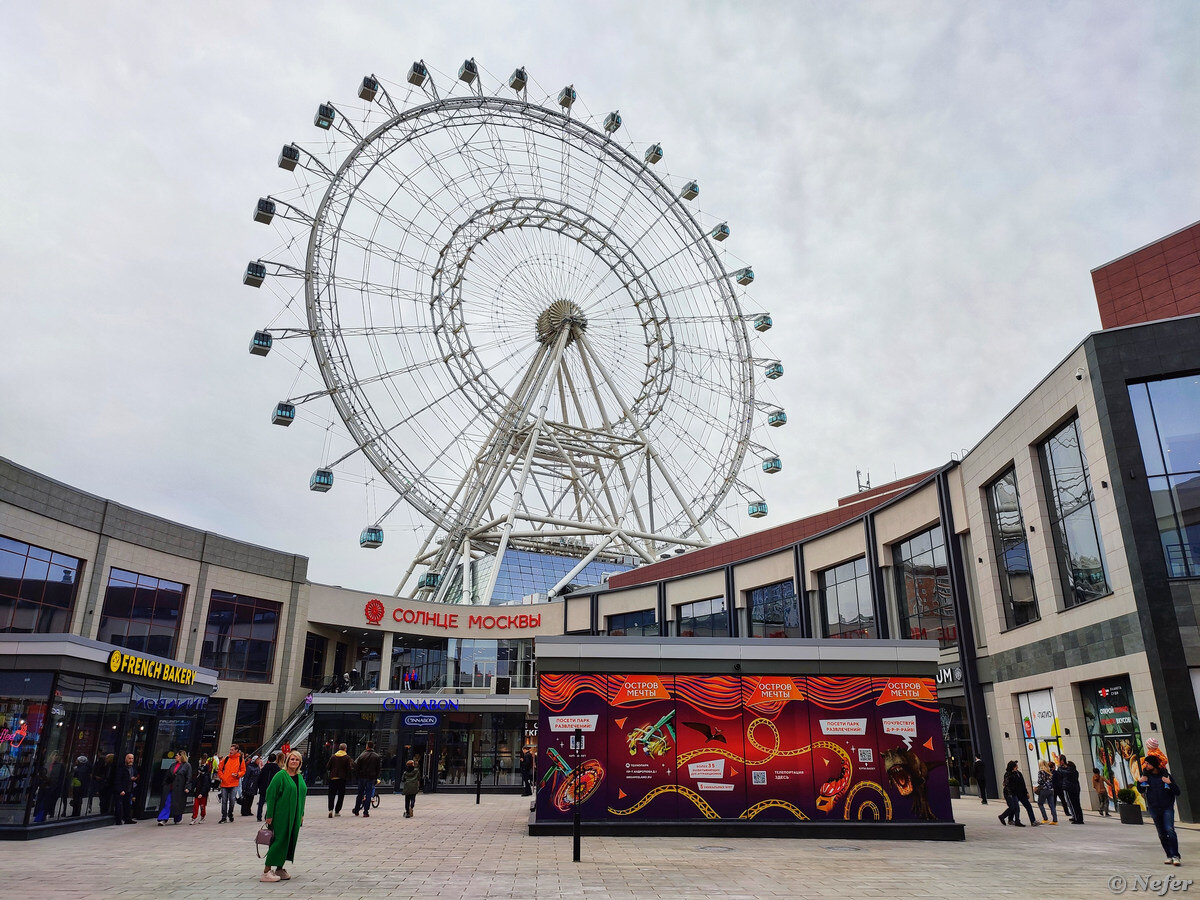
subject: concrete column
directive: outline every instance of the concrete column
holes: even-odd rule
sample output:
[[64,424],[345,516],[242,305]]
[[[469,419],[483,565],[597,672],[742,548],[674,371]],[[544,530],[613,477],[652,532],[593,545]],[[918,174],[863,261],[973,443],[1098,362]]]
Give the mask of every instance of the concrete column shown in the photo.
[[392,670],[393,632],[385,631],[382,635],[382,647],[380,653],[380,659],[381,665],[380,669],[379,690],[384,691],[389,691],[393,689],[392,680]]

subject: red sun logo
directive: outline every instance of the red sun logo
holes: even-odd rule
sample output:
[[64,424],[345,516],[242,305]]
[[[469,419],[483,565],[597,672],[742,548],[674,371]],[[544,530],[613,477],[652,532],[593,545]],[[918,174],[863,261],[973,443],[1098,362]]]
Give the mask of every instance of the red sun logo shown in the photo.
[[370,625],[379,625],[384,617],[385,609],[382,603],[377,598],[373,598],[367,602],[365,609],[365,616]]

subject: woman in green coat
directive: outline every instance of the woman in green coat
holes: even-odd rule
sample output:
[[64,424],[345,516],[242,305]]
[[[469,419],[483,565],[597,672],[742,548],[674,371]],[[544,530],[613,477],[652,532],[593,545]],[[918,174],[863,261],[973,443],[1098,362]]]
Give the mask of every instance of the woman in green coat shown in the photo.
[[[290,879],[290,874],[283,868],[285,863],[294,859],[299,830],[302,825],[307,791],[305,780],[301,774],[302,755],[294,749],[288,756],[284,768],[275,775],[267,788],[266,795],[265,823],[274,830],[274,838],[269,846],[265,859],[265,869],[259,881],[270,882]],[[274,865],[275,872],[270,871]]]

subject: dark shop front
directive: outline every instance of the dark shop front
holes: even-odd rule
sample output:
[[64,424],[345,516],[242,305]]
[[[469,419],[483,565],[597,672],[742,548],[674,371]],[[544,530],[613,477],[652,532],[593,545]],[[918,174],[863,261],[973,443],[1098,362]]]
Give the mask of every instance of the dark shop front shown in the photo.
[[161,804],[163,774],[181,748],[194,757],[200,741],[207,705],[217,683],[215,673],[80,637],[60,634],[0,634],[0,839],[26,839],[108,824],[113,821],[113,786],[117,769],[131,752],[139,776],[133,804],[133,816],[142,818],[156,814]]

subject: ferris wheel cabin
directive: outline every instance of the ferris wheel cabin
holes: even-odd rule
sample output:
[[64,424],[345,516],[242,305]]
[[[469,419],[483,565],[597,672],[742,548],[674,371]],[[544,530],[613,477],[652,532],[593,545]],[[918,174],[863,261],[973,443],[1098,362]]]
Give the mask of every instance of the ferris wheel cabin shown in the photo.
[[699,187],[697,182],[693,180],[686,183],[683,188],[680,196],[686,200],[693,200],[699,193]]
[[710,235],[716,242],[722,242],[728,238],[730,234],[730,229],[727,223],[723,222],[714,227],[710,233]]
[[299,150],[294,144],[289,144],[282,147],[278,160],[278,167],[288,171],[294,171],[299,159]]
[[773,324],[771,316],[766,314],[763,314],[756,317],[753,322],[754,329],[760,332],[765,332],[771,329]]
[[328,492],[331,488],[333,484],[333,472],[328,469],[316,469],[310,478],[309,487],[311,491],[322,492]]
[[776,457],[772,457],[763,461],[761,467],[764,472],[770,474],[778,473],[782,468],[782,464],[780,458]]
[[295,418],[296,412],[295,405],[281,401],[276,407],[272,415],[272,424],[279,425],[286,427],[291,425]]
[[644,154],[644,161],[650,164],[655,164],[663,158],[663,150],[660,144],[656,143],[648,147]]
[[478,68],[473,58],[464,61],[459,70],[458,75],[458,79],[468,84],[473,83],[478,75]]
[[787,420],[786,412],[782,410],[777,410],[770,413],[767,420],[768,425],[772,427],[780,427],[786,424]]
[[738,284],[745,286],[751,284],[754,280],[754,273],[751,267],[745,267],[734,272],[734,277]]
[[360,547],[370,549],[375,549],[383,544],[384,536],[382,528],[375,526],[366,527],[361,533],[359,539]]
[[772,380],[782,377],[783,373],[783,367],[781,363],[775,362],[766,367],[765,373],[765,377]]
[[408,83],[418,87],[422,87],[428,76],[428,71],[425,65],[422,61],[414,61],[410,67],[407,77]]
[[359,98],[367,102],[373,101],[379,88],[379,84],[377,80],[370,76],[365,76],[360,85],[358,93]]
[[335,110],[331,105],[325,104],[320,104],[314,118],[314,125],[320,129],[327,130],[332,126],[335,115]]
[[270,332],[264,331],[255,331],[249,345],[249,351],[251,355],[265,356],[269,354],[273,343],[273,338]]
[[523,67],[518,67],[510,76],[508,83],[511,89],[518,92],[524,89],[528,82],[527,73]]
[[756,518],[766,517],[768,509],[766,501],[757,501],[748,504],[748,516]]
[[443,576],[439,573],[425,573],[418,578],[418,588],[437,588],[440,584]]
[[276,204],[268,198],[260,198],[257,202],[254,214],[254,221],[263,224],[270,224],[275,214],[276,208]]
[[577,93],[573,87],[569,85],[563,88],[558,95],[558,101],[559,105],[566,109],[570,109],[577,98]]
[[266,275],[266,267],[260,262],[250,262],[245,271],[243,279],[243,284],[256,288],[260,287],[264,280]]
[[608,114],[604,120],[603,127],[607,133],[612,134],[620,128],[622,123],[622,119],[618,111],[613,111]]

